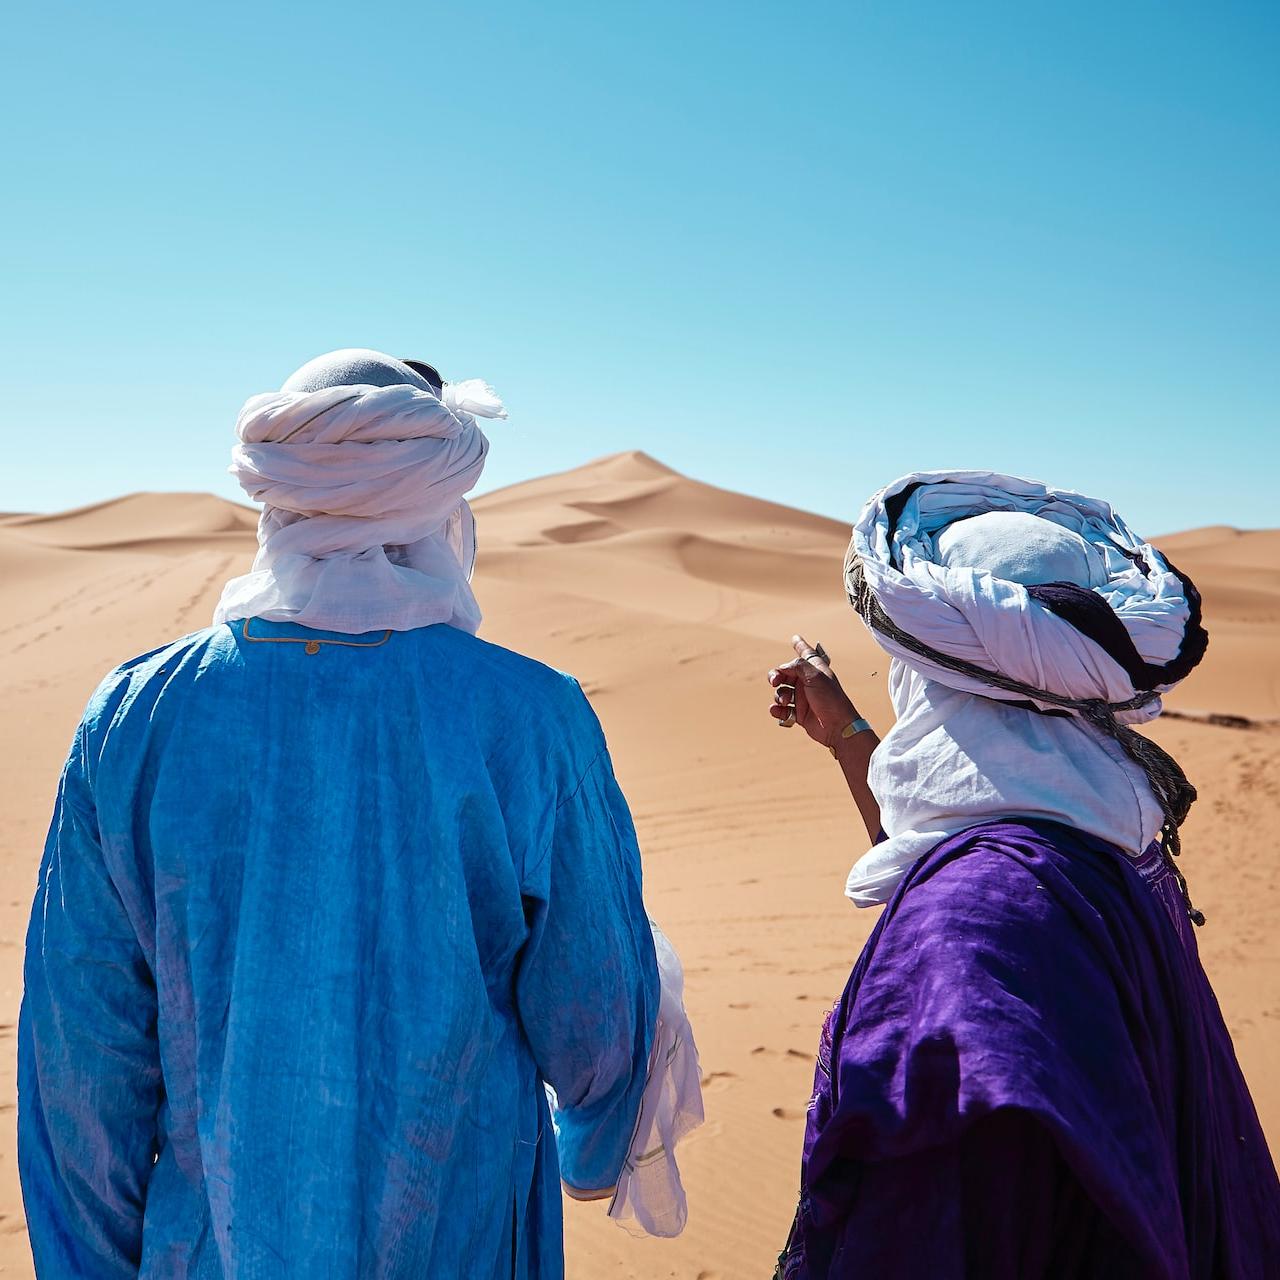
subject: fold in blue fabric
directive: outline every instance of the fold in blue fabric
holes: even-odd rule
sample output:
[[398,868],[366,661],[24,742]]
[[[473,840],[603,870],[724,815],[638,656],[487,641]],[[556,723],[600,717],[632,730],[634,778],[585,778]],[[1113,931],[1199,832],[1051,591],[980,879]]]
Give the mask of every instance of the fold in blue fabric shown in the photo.
[[[550,1280],[563,1275],[559,1174],[576,1189],[610,1188],[623,1164],[640,1101],[658,1003],[658,981],[634,830],[596,718],[573,679],[447,626],[355,637],[253,621],[212,628],[131,662],[109,676],[90,702],[62,776],[28,935],[19,1049],[19,1160],[33,1253],[40,1278],[509,1277]],[[543,1081],[559,1095],[559,1150],[548,1113]]]

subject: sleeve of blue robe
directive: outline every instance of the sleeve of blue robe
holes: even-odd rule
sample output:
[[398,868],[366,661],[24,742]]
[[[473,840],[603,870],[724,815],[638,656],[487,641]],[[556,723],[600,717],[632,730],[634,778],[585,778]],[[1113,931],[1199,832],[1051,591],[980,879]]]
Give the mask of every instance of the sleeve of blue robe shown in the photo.
[[19,1035],[19,1165],[32,1251],[39,1276],[111,1280],[138,1275],[146,1190],[156,1151],[161,1082],[156,1031],[156,993],[150,970],[104,859],[89,780],[86,732],[81,728],[65,768],[43,858],[27,942],[24,996]]
[[525,894],[532,930],[516,985],[520,1016],[542,1076],[557,1093],[558,1158],[562,1178],[572,1195],[602,1193],[615,1186],[634,1133],[660,996],[652,935],[641,894],[640,856],[630,814],[601,741],[600,752],[571,793],[560,799],[549,844],[526,880]]

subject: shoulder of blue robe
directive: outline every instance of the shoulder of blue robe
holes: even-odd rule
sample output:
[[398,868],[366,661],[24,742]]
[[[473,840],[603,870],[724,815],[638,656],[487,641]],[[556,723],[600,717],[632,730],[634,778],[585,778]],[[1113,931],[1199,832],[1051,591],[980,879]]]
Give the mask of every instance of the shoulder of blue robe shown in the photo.
[[[606,747],[600,723],[575,676],[445,624],[392,634],[389,645],[369,645],[369,651],[384,650],[380,657],[409,668],[424,681],[438,680],[443,697],[459,686],[479,695],[480,704],[492,708],[502,717],[493,736],[540,740],[555,759],[566,763],[568,780],[580,779]],[[108,732],[123,729],[128,716],[138,733],[150,733],[152,716],[163,695],[174,692],[216,668],[232,668],[243,663],[246,651],[265,637],[245,640],[243,619],[199,630],[133,657],[107,673],[89,700],[81,723],[88,747],[90,773]],[[281,634],[325,636],[302,628],[277,628]],[[350,637],[343,635],[333,638],[345,646]],[[257,631],[270,631],[268,624],[256,623]]]
[[[90,699],[81,724],[87,782],[99,800],[106,855],[116,877],[127,877],[149,896],[151,871],[144,846],[115,835],[134,831],[133,809],[137,795],[153,795],[167,776],[180,797],[190,780],[179,776],[201,756],[223,763],[239,758],[242,769],[260,768],[261,748],[252,744],[265,725],[304,715],[307,702],[322,688],[384,723],[398,722],[410,737],[419,724],[453,763],[448,770],[457,787],[491,789],[507,822],[505,834],[522,888],[536,898],[553,838],[556,808],[582,784],[597,762],[612,781],[612,769],[601,725],[575,677],[445,624],[390,634],[388,641],[352,649],[347,635],[331,637],[336,647],[325,646],[326,633],[256,621],[249,639],[242,621],[205,628],[133,658],[110,672]],[[301,643],[262,643],[284,636],[322,638],[319,652],[311,656]],[[235,791],[223,787],[218,793],[230,803]],[[266,709],[264,695],[278,705]]]
[[976,827],[943,843],[917,864],[879,921],[827,1026],[806,1147],[806,1188],[837,1215],[851,1162],[889,1160],[955,1142],[976,1122],[1001,1110],[1019,1113],[1043,1126],[1094,1203],[1141,1256],[1168,1262],[1248,1254],[1250,1236],[1280,1248],[1280,1187],[1226,1028],[1191,941],[1183,937],[1132,863],[1112,847],[1057,824],[1006,822]]
[[[439,660],[461,662],[466,667],[450,671],[450,678],[477,677],[508,685],[520,685],[523,696],[532,696],[535,710],[559,713],[567,703],[586,702],[579,683],[573,675],[444,623],[403,632],[389,632],[389,643],[399,639],[434,646]],[[246,644],[315,637],[350,649],[350,635],[320,632],[308,628],[277,626],[256,621],[254,635],[246,641],[244,619],[210,626],[174,639],[120,663],[103,678],[88,704],[91,713],[157,674],[171,674],[195,663],[197,668],[211,661],[234,661]],[[372,649],[386,647],[377,640],[361,647]]]

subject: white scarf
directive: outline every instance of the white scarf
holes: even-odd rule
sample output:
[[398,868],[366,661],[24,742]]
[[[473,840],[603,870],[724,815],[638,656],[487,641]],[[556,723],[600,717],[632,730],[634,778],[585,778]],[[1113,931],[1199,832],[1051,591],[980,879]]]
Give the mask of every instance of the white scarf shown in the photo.
[[676,1145],[704,1120],[698,1052],[683,1001],[683,969],[677,954],[659,926],[650,920],[660,978],[660,1004],[650,1056],[648,1075],[633,1136],[608,1214],[632,1234],[671,1238],[680,1234],[687,1221],[687,1202],[676,1158]]
[[[1105,503],[1033,482],[987,472],[913,473],[871,498],[854,528],[848,564],[851,595],[859,589],[854,568],[891,622],[940,654],[1062,697],[1124,703],[1149,693],[1142,705],[1117,712],[1119,722],[1149,721],[1161,712],[1159,694],[1181,679],[1200,635],[1198,597],[1154,548],[1135,537]],[[845,892],[859,906],[886,902],[914,862],[944,838],[999,816],[1045,818],[1069,824],[1138,856],[1160,832],[1164,816],[1143,771],[1119,745],[1075,714],[1047,716],[1015,705],[1024,695],[990,686],[978,676],[944,667],[872,627],[876,640],[891,654],[890,693],[898,719],[873,755],[869,775],[887,838],[854,864]],[[1139,681],[1104,647],[1046,605],[1036,592],[1034,575],[1013,581],[957,561],[957,552],[984,546],[988,563],[1019,564],[1019,547],[993,545],[981,530],[962,538],[955,522],[990,511],[1024,512],[1056,526],[1040,557],[1053,574],[1074,563],[1075,583],[1105,600],[1154,677]],[[1033,554],[1021,556],[1023,570],[1035,567]]]
[[441,397],[414,386],[335,386],[309,392],[275,392],[251,397],[239,414],[230,470],[253,500],[264,503],[258,530],[259,551],[250,573],[227,582],[215,613],[215,623],[252,616],[353,635],[381,629],[406,630],[444,622],[474,634],[482,616],[469,584],[475,556],[474,520],[463,495],[475,487],[489,446],[473,415],[506,417],[501,401],[481,382],[447,384]]

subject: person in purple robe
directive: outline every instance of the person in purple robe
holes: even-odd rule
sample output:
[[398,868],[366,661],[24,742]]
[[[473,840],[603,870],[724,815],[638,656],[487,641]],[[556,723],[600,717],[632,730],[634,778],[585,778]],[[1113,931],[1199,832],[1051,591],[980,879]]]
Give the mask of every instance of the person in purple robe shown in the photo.
[[1196,588],[1157,550],[1134,536],[1106,503],[1006,475],[913,473],[874,495],[855,526],[845,573],[851,603],[892,658],[889,687],[897,721],[881,741],[851,703],[821,650],[795,636],[796,658],[769,674],[777,723],[801,726],[837,758],[874,844],[853,868],[845,891],[856,904],[886,906],[823,1029],[803,1148],[800,1200],[775,1280],[1122,1277],[1126,1280],[1262,1280],[1280,1275],[1280,1183],[1222,1016],[1198,957],[1192,924],[1204,924],[1174,858],[1194,790],[1172,757],[1130,727],[1159,715],[1161,696],[1194,669],[1207,645]]

